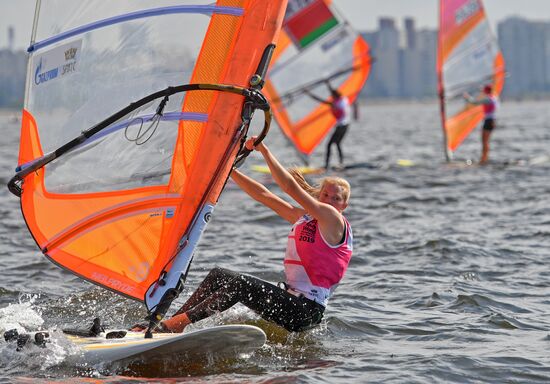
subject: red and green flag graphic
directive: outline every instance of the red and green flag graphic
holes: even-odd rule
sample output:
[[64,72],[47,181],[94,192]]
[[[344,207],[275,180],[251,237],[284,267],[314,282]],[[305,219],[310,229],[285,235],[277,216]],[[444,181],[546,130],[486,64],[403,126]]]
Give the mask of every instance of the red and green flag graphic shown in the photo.
[[297,45],[301,48],[306,47],[337,25],[338,21],[327,5],[323,0],[314,0],[298,11],[292,13],[292,15],[285,20],[285,27],[286,31]]

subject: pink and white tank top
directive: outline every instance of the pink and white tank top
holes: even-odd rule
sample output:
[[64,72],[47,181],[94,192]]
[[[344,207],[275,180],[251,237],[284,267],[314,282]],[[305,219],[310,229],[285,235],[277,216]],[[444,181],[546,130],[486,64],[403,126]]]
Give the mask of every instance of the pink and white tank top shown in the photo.
[[342,125],[346,125],[350,124],[351,108],[349,99],[345,95],[333,101],[331,108],[332,114],[337,119],[337,124]]
[[343,243],[333,246],[327,243],[318,228],[317,220],[308,215],[304,215],[294,224],[289,235],[284,262],[286,282],[291,290],[308,298],[326,307],[328,300],[343,277],[346,271],[352,255],[353,239],[351,227],[348,221],[344,218],[346,228]]
[[486,119],[490,118],[494,118],[498,105],[498,100],[496,96],[490,95],[492,96],[487,97],[487,99],[485,103],[483,103],[484,117]]

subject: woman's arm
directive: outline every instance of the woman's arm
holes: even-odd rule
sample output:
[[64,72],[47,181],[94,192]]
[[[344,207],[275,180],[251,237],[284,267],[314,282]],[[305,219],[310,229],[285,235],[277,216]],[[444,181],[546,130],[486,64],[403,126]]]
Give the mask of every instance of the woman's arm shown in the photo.
[[463,97],[468,103],[472,104],[475,104],[476,100],[470,94],[466,92],[463,93]]
[[[344,228],[344,223],[343,218],[340,212],[330,205],[321,202],[306,192],[296,181],[288,171],[284,168],[263,143],[261,143],[255,147],[263,156],[271,172],[273,178],[280,188],[297,202],[307,213],[316,218],[319,224],[321,232],[327,241],[333,244],[337,244],[342,236]],[[247,148],[251,149],[253,145],[255,138],[251,138],[246,142]]]
[[240,188],[255,200],[263,204],[275,212],[284,219],[293,224],[305,213],[303,209],[293,206],[268,190],[265,186],[235,169],[231,172],[231,177]]
[[492,103],[492,100],[488,97],[484,97],[477,99],[476,99],[469,94],[467,93],[463,93],[464,100],[465,98],[467,102],[474,105],[481,105],[488,104]]

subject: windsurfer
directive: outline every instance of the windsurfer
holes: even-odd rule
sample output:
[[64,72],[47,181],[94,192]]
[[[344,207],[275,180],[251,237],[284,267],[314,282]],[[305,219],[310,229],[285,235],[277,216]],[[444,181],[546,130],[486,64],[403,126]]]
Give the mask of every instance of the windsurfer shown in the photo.
[[463,97],[465,98],[468,103],[476,105],[482,105],[484,112],[484,120],[482,132],[482,152],[480,160],[480,164],[484,164],[488,161],[490,145],[489,144],[491,134],[496,125],[495,116],[498,105],[498,100],[497,96],[493,94],[491,85],[485,85],[483,88],[483,96],[477,100],[467,93],[464,93]]
[[[172,317],[160,323],[160,331],[182,332],[187,325],[228,309],[239,302],[253,310],[264,318],[292,331],[302,331],[320,323],[327,303],[346,271],[352,254],[352,233],[350,225],[342,213],[348,205],[350,194],[350,184],[343,179],[334,177],[325,178],[319,186],[315,188],[308,184],[298,171],[286,171],[263,142],[254,147],[254,137],[246,142],[246,148],[258,150],[264,157],[274,179],[283,191],[301,206],[294,206],[271,192],[263,185],[236,170],[230,175],[239,187],[254,199],[271,209],[284,219],[293,224],[288,240],[284,263],[286,282],[275,285],[255,277],[219,268],[214,268],[182,307]],[[139,326],[132,330],[140,330]]]
[[331,100],[325,100],[313,94],[307,89],[305,90],[305,94],[317,101],[331,106],[331,111],[337,122],[336,126],[333,133],[328,142],[326,151],[325,164],[325,170],[329,169],[332,145],[335,144],[339,153],[340,166],[343,166],[344,155],[341,146],[341,142],[348,130],[350,124],[351,108],[350,102],[347,96],[341,94],[338,90],[333,88],[328,82],[327,85],[331,95]]

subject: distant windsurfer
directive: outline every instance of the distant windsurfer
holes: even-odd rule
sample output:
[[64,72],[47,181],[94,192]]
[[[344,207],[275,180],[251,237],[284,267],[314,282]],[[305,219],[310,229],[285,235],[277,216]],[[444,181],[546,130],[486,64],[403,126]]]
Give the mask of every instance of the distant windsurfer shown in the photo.
[[[219,268],[214,268],[182,307],[170,318],[160,323],[160,332],[182,332],[186,326],[225,310],[240,302],[264,318],[292,331],[302,331],[320,323],[328,301],[343,277],[352,255],[352,233],[351,226],[342,213],[348,205],[350,194],[350,184],[342,178],[326,177],[317,188],[310,186],[299,172],[286,170],[263,143],[253,147],[254,137],[246,142],[246,148],[258,150],[264,157],[274,179],[283,191],[301,206],[294,206],[271,192],[266,187],[234,169],[231,176],[238,186],[254,199],[271,209],[284,219],[293,224],[288,240],[284,263],[286,282],[275,285],[252,276]],[[140,330],[144,327],[137,326],[132,330]]]
[[344,95],[341,94],[338,90],[333,88],[328,82],[327,86],[331,95],[331,99],[327,100],[321,98],[315,95],[306,89],[305,94],[317,101],[324,104],[330,105],[331,111],[337,122],[333,133],[328,142],[326,151],[325,164],[325,169],[328,170],[330,165],[331,149],[332,145],[336,144],[339,156],[340,163],[340,167],[343,167],[344,156],[341,146],[341,142],[348,130],[351,118],[351,107],[349,99]]
[[483,94],[485,95],[480,98],[476,99],[467,93],[464,93],[464,97],[468,103],[476,105],[482,105],[484,113],[484,120],[482,132],[482,152],[479,164],[484,164],[488,162],[489,152],[490,148],[489,143],[491,134],[496,125],[495,116],[498,106],[498,100],[497,96],[493,94],[493,90],[491,85],[485,85],[483,88]]

